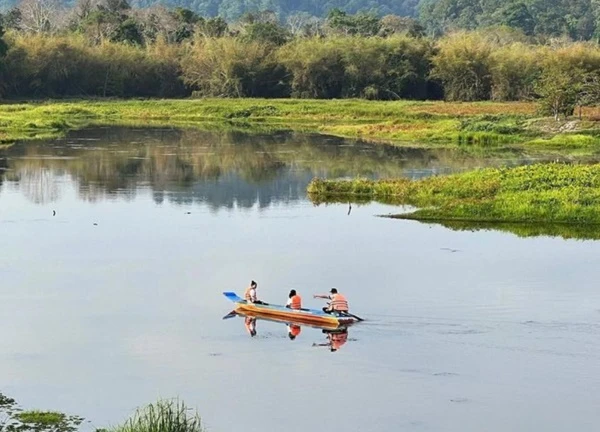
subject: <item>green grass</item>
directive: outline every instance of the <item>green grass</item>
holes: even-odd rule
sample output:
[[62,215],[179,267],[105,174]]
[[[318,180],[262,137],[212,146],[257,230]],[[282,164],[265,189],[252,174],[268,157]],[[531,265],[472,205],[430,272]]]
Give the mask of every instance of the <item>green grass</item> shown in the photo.
[[8,142],[20,139],[32,139],[60,136],[68,130],[93,125],[168,125],[179,126],[236,128],[263,131],[288,129],[306,132],[318,132],[347,137],[357,137],[403,143],[432,145],[510,143],[521,142],[522,122],[535,114],[535,106],[529,103],[462,103],[395,101],[337,100],[316,100],[284,99],[276,100],[254,99],[188,99],[184,100],[100,100],[50,101],[26,103],[15,103],[0,105],[0,141]]
[[160,400],[157,402],[137,410],[135,414],[122,425],[107,430],[111,432],[200,432],[204,431],[199,415],[194,411],[190,410],[184,403],[178,400]]
[[500,169],[491,168],[443,177],[433,177],[414,181],[403,179],[372,181],[362,179],[350,180],[313,180],[308,188],[309,195],[314,202],[345,201],[354,197],[415,206],[418,210],[396,217],[426,221],[441,221],[557,223],[600,224],[600,164],[590,165],[569,165],[552,163]]
[[21,103],[7,103],[0,105],[0,143],[9,143],[19,140],[60,137],[69,130],[101,125],[190,127],[208,130],[240,130],[260,133],[284,130],[319,133],[391,143],[398,145],[452,147],[480,147],[517,146],[530,149],[562,149],[567,152],[577,148],[590,154],[600,150],[600,126],[592,117],[558,122],[536,116],[536,104],[528,102],[478,102],[468,103],[451,102],[339,100],[257,99],[113,100],[109,98],[92,100],[44,101]]

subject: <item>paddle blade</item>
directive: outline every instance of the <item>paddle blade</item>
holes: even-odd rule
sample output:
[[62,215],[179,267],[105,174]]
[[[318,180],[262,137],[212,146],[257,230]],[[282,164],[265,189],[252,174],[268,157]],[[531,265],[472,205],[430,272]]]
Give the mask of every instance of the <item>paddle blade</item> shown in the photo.
[[237,316],[238,315],[236,311],[234,310],[222,317],[223,320],[232,318]]
[[233,292],[223,292],[223,296],[224,295],[230,300],[234,302],[240,302],[245,301],[235,293]]

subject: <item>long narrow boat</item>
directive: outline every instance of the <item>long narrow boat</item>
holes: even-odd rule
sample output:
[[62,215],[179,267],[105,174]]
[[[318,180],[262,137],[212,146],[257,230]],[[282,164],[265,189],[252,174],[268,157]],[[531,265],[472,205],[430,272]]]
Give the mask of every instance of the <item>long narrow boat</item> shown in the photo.
[[223,292],[225,296],[236,304],[235,311],[241,314],[252,315],[259,315],[265,318],[269,318],[284,322],[289,322],[331,328],[353,324],[358,321],[355,317],[338,313],[330,314],[321,310],[309,309],[291,309],[281,305],[250,303],[243,299],[233,292]]
[[317,324],[312,321],[308,322],[305,318],[296,316],[278,317],[274,316],[271,314],[266,314],[260,311],[241,310],[237,308],[222,318],[226,319],[226,318],[236,317],[234,316],[255,318],[259,320],[291,325],[305,326],[317,329],[325,330],[329,332],[332,332],[345,329],[352,324],[325,323],[321,323]]

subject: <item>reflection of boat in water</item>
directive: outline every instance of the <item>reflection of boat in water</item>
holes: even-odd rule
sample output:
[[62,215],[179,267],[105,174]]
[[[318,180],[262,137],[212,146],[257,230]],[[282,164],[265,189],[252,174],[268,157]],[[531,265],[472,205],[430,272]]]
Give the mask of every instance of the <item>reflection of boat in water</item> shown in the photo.
[[335,329],[342,326],[347,326],[353,324],[358,321],[355,317],[341,313],[326,313],[321,310],[307,309],[291,309],[281,305],[249,303],[232,292],[225,292],[224,295],[236,304],[235,312],[245,316],[252,316],[279,322],[307,325],[325,329]]
[[297,319],[293,316],[289,318],[274,316],[271,314],[265,314],[260,311],[254,311],[237,308],[222,318],[226,319],[239,316],[244,318],[246,327],[250,331],[248,327],[251,322],[254,322],[258,319],[266,321],[281,323],[288,325],[288,330],[298,331],[292,327],[306,326],[328,331],[333,331],[346,328],[349,324],[342,326],[335,324],[327,324],[329,323],[320,324],[308,323],[301,319]]
[[313,347],[329,347],[332,352],[339,350],[348,340],[348,329],[352,324],[340,326],[307,324],[283,318],[275,317],[255,311],[245,311],[236,309],[223,317],[223,319],[227,319],[239,316],[244,319],[244,325],[251,337],[257,336],[256,323],[260,320],[279,323],[286,324],[288,336],[291,340],[295,340],[301,333],[301,325],[322,330],[323,333],[326,334],[327,342],[323,343],[313,343]]

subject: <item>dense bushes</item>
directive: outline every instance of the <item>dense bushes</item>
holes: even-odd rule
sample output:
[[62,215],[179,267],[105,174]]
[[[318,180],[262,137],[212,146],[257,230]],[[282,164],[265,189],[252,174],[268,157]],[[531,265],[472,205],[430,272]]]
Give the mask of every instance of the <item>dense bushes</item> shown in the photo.
[[426,98],[432,49],[432,44],[428,40],[398,36],[386,39],[375,37],[364,38],[358,37],[341,37],[322,39],[300,39],[283,47],[279,52],[279,59],[289,72],[292,78],[292,95],[296,97],[331,98],[357,97],[375,99]]
[[186,94],[180,79],[179,48],[159,42],[144,49],[127,44],[106,42],[97,45],[89,44],[82,36],[74,35],[64,36],[18,35],[8,38],[9,49],[5,59],[4,83],[5,95],[9,97],[26,97],[103,96],[131,97],[136,96],[152,96],[167,97],[182,96]]
[[272,47],[268,44],[264,44],[254,41],[249,41],[238,38],[199,38],[189,48],[182,60],[183,81],[190,87],[197,90],[197,94],[201,96],[236,97],[281,97],[289,94],[283,67],[275,61]]
[[486,32],[458,32],[437,40],[416,36],[393,34],[389,36],[331,36],[295,37],[287,42],[248,37],[248,33],[211,37],[199,34],[179,42],[159,34],[154,42],[141,45],[104,39],[96,41],[81,33],[51,35],[10,32],[4,37],[8,48],[1,61],[1,88],[5,97],[22,98],[87,96],[140,97],[178,97],[192,95],[218,97],[272,97],[396,99],[434,99],[442,97],[456,101],[492,100],[509,101],[543,98],[543,109],[554,116],[571,114],[576,104],[593,104],[600,101],[600,47],[596,43],[556,41],[546,44],[532,44],[521,34],[497,30]]

